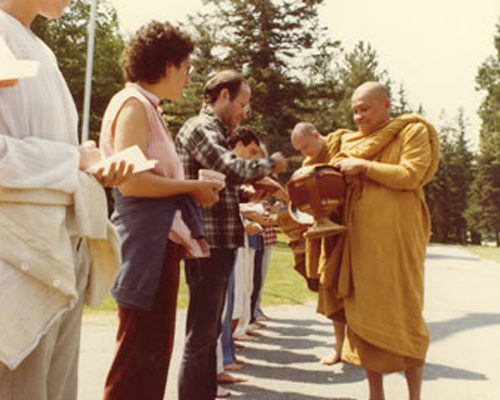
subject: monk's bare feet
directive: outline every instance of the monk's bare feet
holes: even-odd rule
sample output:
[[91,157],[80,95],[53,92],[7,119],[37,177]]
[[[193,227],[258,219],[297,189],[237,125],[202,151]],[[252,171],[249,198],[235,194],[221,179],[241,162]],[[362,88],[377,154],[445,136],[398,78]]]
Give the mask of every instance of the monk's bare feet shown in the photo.
[[331,355],[327,357],[323,357],[320,361],[320,364],[325,365],[329,365],[327,366],[333,365],[341,361],[340,355],[335,350]]

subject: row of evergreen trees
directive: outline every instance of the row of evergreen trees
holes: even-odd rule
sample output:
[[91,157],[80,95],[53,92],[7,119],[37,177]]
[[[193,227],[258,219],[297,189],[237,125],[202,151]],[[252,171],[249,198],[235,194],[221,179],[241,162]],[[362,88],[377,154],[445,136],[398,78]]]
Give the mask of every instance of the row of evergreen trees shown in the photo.
[[[181,100],[174,104],[165,104],[165,118],[172,132],[176,133],[186,119],[196,114],[201,106],[201,87],[211,74],[223,68],[232,68],[242,71],[248,78],[252,91],[252,117],[246,122],[261,133],[271,151],[280,150],[290,157],[292,168],[299,166],[300,158],[292,149],[289,138],[290,131],[297,121],[306,120],[315,124],[321,132],[327,133],[341,127],[354,128],[350,108],[350,98],[355,87],[368,80],[378,80],[386,84],[392,92],[394,115],[413,111],[425,114],[423,106],[414,111],[409,105],[403,85],[396,89],[387,72],[379,66],[376,52],[369,43],[360,42],[350,51],[345,51],[339,41],[333,41],[319,22],[318,11],[325,0],[205,0],[209,10],[191,17],[186,27],[197,37],[197,49],[191,60],[195,68],[193,84],[187,87]],[[480,66],[477,77],[478,89],[487,94],[479,112],[482,122],[479,153],[474,154],[466,140],[468,128],[463,110],[459,110],[456,121],[439,126],[442,156],[438,173],[426,189],[433,221],[433,240],[443,242],[457,242],[493,240],[500,246],[500,24],[495,39],[497,53]],[[37,19],[34,29],[55,50],[78,106],[81,112],[85,57],[86,27],[89,11],[89,0],[75,0],[61,21],[54,23]],[[117,61],[124,45],[115,11],[105,0],[99,2],[97,42],[91,105],[91,132],[98,132],[104,108],[111,95],[121,87],[123,81]]]

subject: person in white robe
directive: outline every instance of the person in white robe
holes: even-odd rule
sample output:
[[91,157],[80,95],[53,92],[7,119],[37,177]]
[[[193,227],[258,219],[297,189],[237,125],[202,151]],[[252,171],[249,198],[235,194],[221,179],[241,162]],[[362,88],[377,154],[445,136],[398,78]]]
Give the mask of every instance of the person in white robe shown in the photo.
[[[82,172],[100,159],[100,153],[93,142],[78,146],[76,107],[52,52],[28,27],[38,14],[57,19],[69,1],[61,0],[0,0],[0,39],[18,60],[36,60],[39,64],[37,76],[0,83],[0,373],[0,400],[71,400],[77,397],[77,372],[82,308],[84,300],[93,305],[99,304],[111,286],[120,262],[118,236],[107,219],[106,199],[102,186],[117,185],[130,176],[132,168],[124,163],[113,165],[105,175],[101,168],[95,176]],[[0,56],[0,64],[6,60]]]

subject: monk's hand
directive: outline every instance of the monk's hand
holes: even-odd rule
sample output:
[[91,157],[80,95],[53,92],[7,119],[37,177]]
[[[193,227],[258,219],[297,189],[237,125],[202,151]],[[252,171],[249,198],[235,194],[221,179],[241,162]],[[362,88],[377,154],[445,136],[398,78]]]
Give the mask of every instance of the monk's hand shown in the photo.
[[342,173],[348,176],[356,176],[362,174],[366,174],[370,165],[370,161],[358,158],[347,158],[340,161],[338,165]]
[[118,163],[114,161],[107,170],[104,168],[100,168],[94,175],[95,177],[103,187],[109,187],[118,186],[130,178],[133,175],[134,165],[123,160]]

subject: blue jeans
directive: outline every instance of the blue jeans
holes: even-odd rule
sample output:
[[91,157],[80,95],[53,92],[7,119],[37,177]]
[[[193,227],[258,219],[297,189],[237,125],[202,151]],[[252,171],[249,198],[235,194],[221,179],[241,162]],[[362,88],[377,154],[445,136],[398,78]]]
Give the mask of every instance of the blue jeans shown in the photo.
[[235,260],[236,249],[229,249],[216,248],[211,250],[210,258],[190,259],[185,261],[185,273],[190,297],[187,315],[185,345],[179,373],[179,400],[213,400],[216,396],[217,387],[216,374],[216,350],[218,337],[221,332],[221,317],[225,299],[228,280]]
[[262,292],[268,272],[272,247],[273,246],[264,246],[262,261],[261,282],[261,287],[259,292],[257,298],[256,304],[253,312],[255,317],[255,318],[265,316],[261,304]]
[[233,268],[229,278],[227,288],[226,311],[222,324],[221,341],[222,345],[223,359],[223,366],[229,365],[234,363],[236,359],[236,355],[234,342],[232,332],[232,319],[234,306],[234,302],[235,280],[234,268]]
[[250,323],[254,323],[256,320],[256,307],[258,299],[259,298],[263,283],[262,278],[262,265],[264,252],[264,248],[260,247],[255,251],[254,264],[253,287],[251,298],[251,309]]

